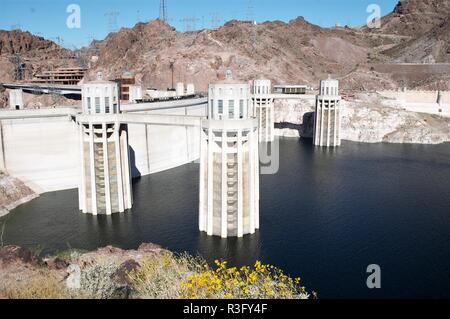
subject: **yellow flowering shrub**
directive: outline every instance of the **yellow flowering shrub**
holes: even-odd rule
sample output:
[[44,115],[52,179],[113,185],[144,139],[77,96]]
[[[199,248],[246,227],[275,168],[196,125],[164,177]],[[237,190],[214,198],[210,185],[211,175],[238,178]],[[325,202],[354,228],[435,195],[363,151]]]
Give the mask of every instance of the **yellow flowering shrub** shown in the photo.
[[192,275],[181,283],[180,297],[188,299],[257,299],[308,299],[309,295],[301,284],[300,278],[292,278],[284,274],[283,271],[271,265],[265,265],[258,261],[252,267],[228,268],[226,261],[215,261],[217,269],[207,269],[200,273]]
[[157,299],[177,299],[180,295],[180,284],[185,278],[203,271],[207,268],[206,262],[202,259],[197,257],[193,257],[187,254],[177,255],[166,253],[167,254],[158,255],[140,262],[140,267],[128,273],[128,277],[133,287],[132,298]]

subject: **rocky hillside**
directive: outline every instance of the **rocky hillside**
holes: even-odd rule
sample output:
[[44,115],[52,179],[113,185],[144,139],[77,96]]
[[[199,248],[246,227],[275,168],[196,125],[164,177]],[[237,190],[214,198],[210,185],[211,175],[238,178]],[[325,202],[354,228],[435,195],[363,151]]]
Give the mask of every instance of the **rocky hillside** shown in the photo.
[[[368,143],[403,143],[426,144],[438,144],[450,141],[450,119],[434,115],[406,111],[392,101],[383,99],[375,95],[362,95],[352,101],[342,101],[341,139],[350,141]],[[312,138],[314,122],[314,99],[309,100],[280,100],[275,103],[275,118],[278,136]]]
[[119,32],[109,35],[100,54],[99,62],[91,73],[91,77],[99,70],[103,70],[109,77],[116,77],[126,70],[135,72],[139,81],[149,87],[163,87],[170,85],[170,61],[175,61],[175,73],[177,80],[194,82],[200,89],[205,90],[208,82],[223,76],[227,68],[234,70],[236,77],[249,80],[256,74],[267,77],[277,82],[302,82],[311,83],[330,74],[342,76],[352,72],[358,65],[365,64],[373,41],[365,38],[350,30],[338,30],[324,29],[306,22],[303,18],[298,18],[287,23],[277,21],[254,25],[248,22],[230,21],[217,30],[204,30],[196,32],[181,33],[158,20],[145,24],[139,24],[131,29],[123,29]]
[[1,217],[9,213],[9,211],[13,209],[19,205],[35,198],[38,196],[28,187],[22,182],[17,179],[5,174],[0,171],[0,217]]
[[449,19],[450,11],[450,0],[400,0],[391,13],[382,18],[382,28],[371,31],[386,34],[395,34],[412,37],[416,37],[424,34]]
[[371,62],[420,62],[427,61],[450,62],[448,27],[450,12],[449,0],[401,0],[391,13],[382,19],[382,29],[354,28],[323,28],[309,23],[300,17],[287,23],[276,21],[255,25],[249,22],[231,21],[219,29],[182,33],[159,21],[137,24],[134,28],[124,29],[110,35],[103,41],[94,44],[100,51],[100,60],[92,71],[91,77],[100,69],[112,77],[116,77],[125,71],[133,71],[144,86],[164,88],[170,85],[170,62],[174,60],[176,81],[191,81],[202,90],[206,89],[207,83],[222,76],[226,69],[233,69],[237,77],[248,80],[257,74],[269,78],[278,83],[308,83],[315,86],[318,80],[330,74],[342,80],[343,89],[359,90],[375,88],[394,88],[400,85],[388,75],[375,73],[371,68]]
[[[53,42],[19,31],[0,31],[0,81],[10,81],[14,75],[11,54],[20,53],[26,66],[27,75],[50,67],[76,63],[73,55],[78,54],[83,61],[89,61],[91,56],[98,55],[99,59],[88,74],[92,79],[99,70],[109,78],[116,78],[126,71],[134,72],[139,83],[146,87],[167,88],[171,83],[170,63],[174,63],[175,81],[193,82],[199,90],[205,90],[209,82],[223,76],[227,69],[232,69],[238,78],[249,80],[258,75],[271,79],[276,83],[306,83],[316,87],[318,80],[330,74],[341,80],[341,87],[346,90],[364,90],[397,88],[405,84],[388,74],[376,72],[372,65],[376,63],[409,62],[450,62],[449,28],[450,12],[450,0],[402,0],[394,7],[392,12],[383,18],[381,29],[339,27],[335,28],[322,28],[306,21],[301,17],[288,22],[274,21],[257,24],[234,20],[217,29],[192,32],[179,32],[170,26],[158,20],[137,24],[132,28],[124,28],[117,32],[109,34],[106,39],[92,42],[91,46],[74,52],[60,48]],[[441,76],[431,76],[420,84],[404,79],[410,87],[426,88],[449,79]]]
[[394,9],[393,12],[382,18],[381,29],[369,29],[365,27],[361,29],[366,34],[372,37],[378,36],[388,39],[384,45],[374,49],[378,52],[388,61],[419,63],[450,62],[450,30],[449,26],[450,14],[450,0],[401,0]]
[[34,35],[28,32],[24,32],[19,30],[8,31],[0,30],[0,82],[8,82],[14,80],[14,64],[12,63],[13,55],[19,55],[24,67],[26,78],[31,78],[34,73],[53,67],[57,67],[74,63],[74,54],[69,50],[62,48],[52,41]]
[[395,62],[422,62],[426,63],[445,62],[450,62],[450,12],[447,19],[447,20],[439,24],[426,33],[383,52],[393,58]]
[[209,266],[203,259],[186,254],[176,255],[156,245],[143,243],[137,250],[124,250],[109,246],[89,253],[73,250],[60,253],[56,256],[41,258],[28,249],[17,246],[0,246],[0,298],[19,299],[187,299],[305,299],[318,297],[316,293],[309,294],[302,285],[300,278],[292,278],[284,274],[282,270],[269,265],[264,265],[258,261],[253,265],[239,268],[228,268],[226,262],[216,261],[216,267]]
[[[15,82],[15,61],[19,61],[23,69],[23,81],[30,80],[36,73],[40,73],[41,71],[64,66],[76,66],[78,62],[73,52],[63,48],[54,42],[34,35],[28,32],[24,32],[19,30],[8,31],[0,30],[0,83]],[[0,107],[5,107],[8,102],[8,96],[6,91],[0,89]]]

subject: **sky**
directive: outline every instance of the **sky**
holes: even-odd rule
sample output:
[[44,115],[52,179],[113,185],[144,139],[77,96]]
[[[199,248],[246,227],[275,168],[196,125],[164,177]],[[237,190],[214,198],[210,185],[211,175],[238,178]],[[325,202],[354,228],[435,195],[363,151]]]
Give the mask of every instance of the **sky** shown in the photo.
[[[94,39],[103,40],[109,32],[124,27],[132,27],[139,21],[145,22],[157,18],[159,14],[160,0],[1,0],[0,21],[0,29],[6,30],[21,29],[57,42],[68,48],[79,48],[87,45]],[[392,11],[398,0],[166,0],[169,23],[180,31],[214,27],[232,19],[245,20],[255,20],[259,22],[278,20],[287,22],[299,16],[304,16],[307,21],[325,27],[331,27],[337,23],[354,26],[365,24],[370,14],[366,11],[369,4],[375,4],[380,5],[382,16]],[[70,4],[77,4],[80,9],[80,28],[68,28],[67,20],[71,13],[66,10]]]

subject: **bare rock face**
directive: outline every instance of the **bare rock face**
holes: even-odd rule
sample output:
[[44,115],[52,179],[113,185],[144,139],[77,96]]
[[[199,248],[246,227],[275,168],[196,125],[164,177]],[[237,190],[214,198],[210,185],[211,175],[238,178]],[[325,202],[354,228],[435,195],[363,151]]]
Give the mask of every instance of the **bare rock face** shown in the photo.
[[34,253],[29,250],[29,249],[17,246],[6,246],[1,248],[0,249],[0,266],[5,267],[10,264],[16,263],[33,264],[37,264],[37,258]]
[[139,24],[130,29],[124,29],[107,37],[103,44],[98,63],[90,73],[91,78],[98,71],[104,71],[109,78],[119,77],[124,71],[134,71],[139,82],[148,87],[167,88],[171,83],[170,61],[174,61],[176,81],[192,82],[201,90],[206,90],[208,83],[221,77],[227,69],[233,69],[236,77],[245,80],[252,80],[256,73],[280,83],[287,82],[310,82],[315,83],[318,78],[326,77],[329,73],[343,75],[353,70],[357,64],[365,63],[370,43],[366,38],[358,36],[351,31],[324,29],[309,23],[300,17],[287,23],[277,21],[258,24],[233,20],[216,30],[206,30],[182,33],[159,21],[155,21],[145,24]]
[[[32,79],[33,75],[42,71],[60,67],[77,66],[78,61],[76,61],[74,52],[63,48],[54,42],[32,34],[28,32],[24,32],[19,30],[8,31],[0,30],[0,83],[6,83],[15,81],[15,66],[13,62],[18,56],[23,67],[23,82]],[[7,98],[4,92],[0,92],[0,107],[7,107]]]
[[450,0],[401,0],[395,7],[392,13],[382,19],[382,29],[376,32],[415,37],[426,33],[436,26],[448,19],[450,10]]
[[[205,30],[181,33],[159,20],[138,24],[132,28],[125,28],[116,33],[110,34],[104,41],[96,42],[95,47],[101,48],[99,60],[89,74],[92,78],[98,71],[102,71],[110,78],[118,77],[125,71],[135,72],[138,81],[145,87],[168,88],[171,84],[170,62],[174,62],[176,81],[193,82],[199,90],[205,91],[208,83],[221,77],[227,69],[233,69],[236,77],[249,81],[258,75],[271,79],[274,83],[308,83],[316,87],[318,80],[330,74],[342,80],[342,88],[349,90],[362,90],[400,87],[400,83],[385,74],[380,74],[370,71],[371,62],[390,62],[394,61],[421,62],[432,59],[437,62],[450,62],[448,39],[448,23],[450,15],[450,0],[403,0],[395,7],[393,12],[382,19],[382,29],[354,28],[323,28],[309,23],[300,17],[287,23],[278,21],[255,24],[234,20],[215,30]],[[429,83],[422,83],[425,87]]]
[[19,180],[15,178],[0,172],[0,217],[5,215],[9,213],[9,211],[13,209],[19,205],[26,202],[38,197],[38,195],[32,191],[29,187]]
[[112,279],[118,284],[123,287],[127,287],[131,285],[128,275],[131,271],[138,269],[140,267],[139,263],[132,259],[126,261],[121,264],[113,275]]
[[[386,106],[380,101],[372,100],[358,101],[342,101],[341,108],[342,115],[341,126],[341,139],[351,141],[369,143],[379,143],[383,142],[390,143],[435,144],[450,142],[450,119],[422,113],[409,112],[398,108]],[[313,101],[288,100],[276,105],[275,116],[277,124],[276,134],[280,136],[312,138],[314,122]]]
[[120,265],[121,264],[126,263],[131,260],[138,262],[144,258],[153,255],[168,253],[168,251],[164,249],[157,245],[151,244],[143,244],[136,250],[125,250],[111,246],[100,248],[98,250],[84,254],[77,260],[78,264],[83,268],[87,267],[94,264],[103,263],[111,263]]

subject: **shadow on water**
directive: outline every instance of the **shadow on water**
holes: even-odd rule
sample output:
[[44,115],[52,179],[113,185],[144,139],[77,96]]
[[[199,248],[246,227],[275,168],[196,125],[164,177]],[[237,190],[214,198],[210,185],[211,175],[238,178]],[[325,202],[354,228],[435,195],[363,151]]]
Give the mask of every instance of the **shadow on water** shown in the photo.
[[210,263],[217,259],[225,260],[232,266],[252,265],[257,260],[261,260],[260,241],[259,231],[254,234],[252,235],[247,235],[242,238],[235,238],[223,239],[217,236],[213,237],[207,236],[206,233],[201,233],[198,239],[198,251],[202,257],[206,259]]

